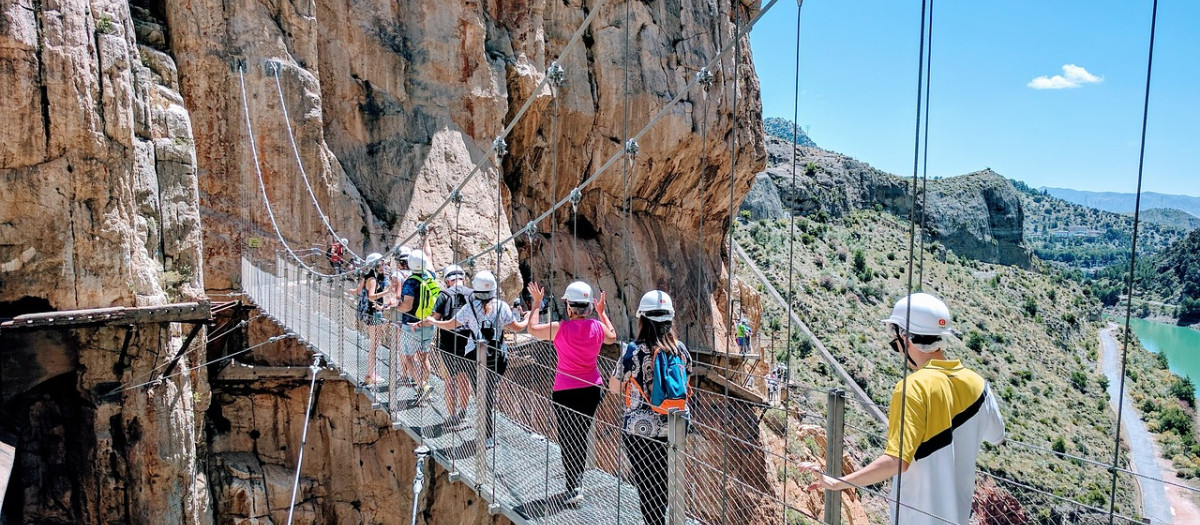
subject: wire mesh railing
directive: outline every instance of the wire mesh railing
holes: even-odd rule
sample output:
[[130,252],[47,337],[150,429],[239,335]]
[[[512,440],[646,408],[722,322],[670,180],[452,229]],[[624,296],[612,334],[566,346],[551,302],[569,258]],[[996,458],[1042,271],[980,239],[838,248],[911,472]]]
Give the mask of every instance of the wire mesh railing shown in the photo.
[[[555,403],[556,355],[553,344],[522,334],[507,334],[502,358],[490,361],[440,350],[437,338],[409,328],[387,312],[379,318],[363,315],[357,307],[353,280],[315,275],[280,257],[274,260],[242,262],[243,289],[262,312],[312,348],[391,417],[395,427],[410,433],[454,479],[468,484],[489,502],[490,509],[520,523],[890,523],[897,505],[888,483],[839,493],[840,511],[819,493],[805,490],[814,479],[801,465],[807,461],[821,464],[827,473],[848,474],[884,452],[888,428],[873,415],[873,408],[837,391],[784,382],[777,400],[745,400],[698,388],[689,402],[690,414],[671,439],[644,439],[623,429],[624,395],[608,386],[619,364],[611,348],[596,363],[605,382],[596,389],[595,414]],[[986,524],[1108,523],[1110,495],[1103,487],[1114,469],[1100,459],[1075,456],[1018,441],[1004,446],[1028,457],[1017,463],[997,461],[990,448],[983,449],[971,522]],[[1111,516],[1114,523],[1170,523],[1169,518],[1142,516],[1133,496],[1125,493]],[[1183,483],[1156,480],[1123,464],[1116,468],[1122,490],[1135,491],[1137,482],[1158,481],[1194,494],[1198,491]],[[953,518],[934,515],[901,502],[901,523],[954,523]],[[1094,487],[1085,500],[1066,498],[1058,487],[1065,483]],[[835,471],[824,460],[833,441],[844,449]],[[1064,479],[1065,463],[1072,465],[1072,480]],[[1036,465],[1018,472],[1012,465]]]

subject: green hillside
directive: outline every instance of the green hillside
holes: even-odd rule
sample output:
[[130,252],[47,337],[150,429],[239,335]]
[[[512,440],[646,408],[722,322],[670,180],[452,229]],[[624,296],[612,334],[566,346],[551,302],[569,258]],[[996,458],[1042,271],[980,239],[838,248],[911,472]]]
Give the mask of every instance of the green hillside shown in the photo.
[[1181,210],[1169,208],[1154,208],[1144,210],[1140,212],[1140,220],[1153,224],[1170,227],[1185,231],[1190,231],[1200,228],[1200,218]]
[[[1021,192],[1024,211],[1024,240],[1038,258],[1070,268],[1090,272],[1118,263],[1127,263],[1132,245],[1133,217],[1082,206],[1039,192],[1018,181],[1012,181]],[[1160,252],[1186,235],[1187,229],[1143,220],[1139,226],[1138,254],[1151,254]]]
[[[953,341],[948,353],[963,360],[990,381],[1002,400],[1010,437],[1014,440],[1100,462],[1111,461],[1113,419],[1104,387],[1108,383],[1097,367],[1097,324],[1098,304],[1081,285],[1066,278],[961,258],[933,247],[924,259],[925,290],[947,299],[962,339]],[[877,404],[888,404],[892,385],[900,378],[903,364],[889,348],[879,320],[888,314],[891,304],[905,293],[907,277],[908,231],[904,222],[885,212],[866,210],[823,222],[796,217],[794,276],[796,312]],[[1104,469],[1076,461],[1067,461],[1019,446],[1011,445],[989,450],[980,460],[986,472],[1030,484],[1040,490],[1107,508],[1109,475]],[[755,222],[737,227],[736,238],[781,293],[788,288],[789,234],[786,220]],[[799,398],[820,411],[821,389],[837,385],[837,379],[801,335],[792,346],[795,381],[815,389]],[[1157,406],[1171,406],[1169,375],[1150,353],[1137,349],[1130,365],[1131,388]],[[761,343],[781,361],[785,360],[786,321],[781,308],[765,297]],[[879,428],[856,407],[847,420],[856,427],[851,433],[869,458],[880,451]],[[1037,521],[1050,522],[1057,505],[1030,492],[1002,484],[1019,498]],[[1133,513],[1134,485],[1122,477],[1117,506],[1122,513]],[[1195,462],[1195,452],[1180,444],[1186,462]],[[744,267],[738,274],[748,282],[757,282]]]
[[[1142,316],[1154,314],[1162,305],[1149,305],[1146,301],[1175,306],[1166,308],[1165,315],[1177,317],[1182,324],[1200,323],[1200,230],[1194,230],[1186,237],[1160,253],[1139,258],[1135,271],[1135,297],[1141,301],[1135,301],[1136,313]],[[1092,292],[1108,306],[1117,305],[1127,286],[1129,269],[1128,262],[1112,265],[1095,274],[1091,282]]]

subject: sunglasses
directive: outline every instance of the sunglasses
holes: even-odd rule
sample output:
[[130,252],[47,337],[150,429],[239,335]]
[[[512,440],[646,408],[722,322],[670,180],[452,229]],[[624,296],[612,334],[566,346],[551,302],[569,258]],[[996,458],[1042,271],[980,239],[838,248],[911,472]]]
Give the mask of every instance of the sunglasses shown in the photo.
[[904,348],[904,344],[903,337],[901,333],[899,328],[893,325],[893,337],[888,343],[890,348],[895,352],[899,353],[903,353]]

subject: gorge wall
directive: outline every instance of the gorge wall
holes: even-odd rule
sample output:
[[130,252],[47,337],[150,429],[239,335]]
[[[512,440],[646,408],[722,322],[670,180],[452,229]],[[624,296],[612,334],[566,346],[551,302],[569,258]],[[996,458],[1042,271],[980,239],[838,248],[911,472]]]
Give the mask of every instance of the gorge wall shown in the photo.
[[[266,193],[283,240],[298,249],[324,244],[330,239],[313,199],[356,253],[385,250],[427,218],[484,153],[592,8],[600,10],[578,45],[559,59],[567,82],[557,94],[544,87],[508,137],[509,154],[464,187],[464,200],[431,222],[434,260],[440,265],[485,247],[542,212],[623,147],[623,137],[645,125],[755,12],[758,3],[660,0],[625,4],[592,0],[393,3],[119,0],[7,0],[0,7],[0,282],[0,318],[38,311],[225,299],[238,290],[240,257],[272,258],[281,246],[261,195]],[[204,367],[161,383],[115,393],[116,387],[143,382],[182,350],[180,328],[163,324],[132,330],[124,359],[125,327],[62,330],[34,335],[4,334],[6,346],[60,357],[53,363],[30,363],[4,351],[2,440],[17,444],[17,465],[3,509],[6,519],[51,523],[146,522],[163,523],[239,523],[280,516],[279,473],[289,470],[301,390],[292,379],[210,380]],[[680,327],[702,346],[724,336],[726,289],[732,289],[748,312],[758,312],[754,288],[729,281],[720,241],[733,210],[765,160],[757,80],[746,40],[716,68],[712,89],[693,88],[639,143],[640,152],[629,167],[618,164],[585,190],[577,215],[564,208],[539,227],[539,234],[500,255],[501,276],[510,297],[523,280],[584,279],[610,292],[611,311],[623,333],[642,290],[658,287],[676,295]],[[344,380],[327,380],[318,442],[330,456],[318,458],[304,496],[306,520],[366,520],[411,503],[403,475],[365,470],[345,478],[336,465],[387,463],[411,477],[411,441],[380,423]],[[436,485],[427,508],[462,508],[461,485]],[[206,359],[203,332],[181,358],[178,370],[187,370]],[[249,345],[270,335],[261,327],[239,341]],[[278,359],[269,366],[291,369],[307,359]],[[461,515],[480,522],[486,514],[473,507]],[[312,197],[299,176],[302,169],[311,181]],[[353,493],[370,492],[369,506]],[[623,221],[621,202],[632,201]]]
[[[0,209],[0,318],[39,311],[121,306],[151,306],[202,298],[201,236],[192,130],[172,58],[139,34],[129,5],[122,2],[46,2],[17,0],[0,3]],[[0,439],[16,445],[16,461],[2,512],[12,522],[61,523],[206,523],[212,520],[205,476],[195,460],[208,388],[202,370],[156,385],[115,393],[119,387],[147,380],[183,348],[176,325],[150,324],[0,333]],[[195,364],[195,353],[182,356],[181,369]]]

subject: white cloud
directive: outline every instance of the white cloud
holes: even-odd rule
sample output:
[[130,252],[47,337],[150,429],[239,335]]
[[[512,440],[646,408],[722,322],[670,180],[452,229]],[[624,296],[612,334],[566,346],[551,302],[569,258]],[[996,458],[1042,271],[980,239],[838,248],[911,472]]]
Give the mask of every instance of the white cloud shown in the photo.
[[1092,74],[1082,67],[1074,64],[1066,64],[1062,66],[1063,74],[1051,76],[1037,76],[1030,81],[1027,86],[1034,89],[1058,89],[1077,88],[1084,84],[1099,83],[1104,79]]

